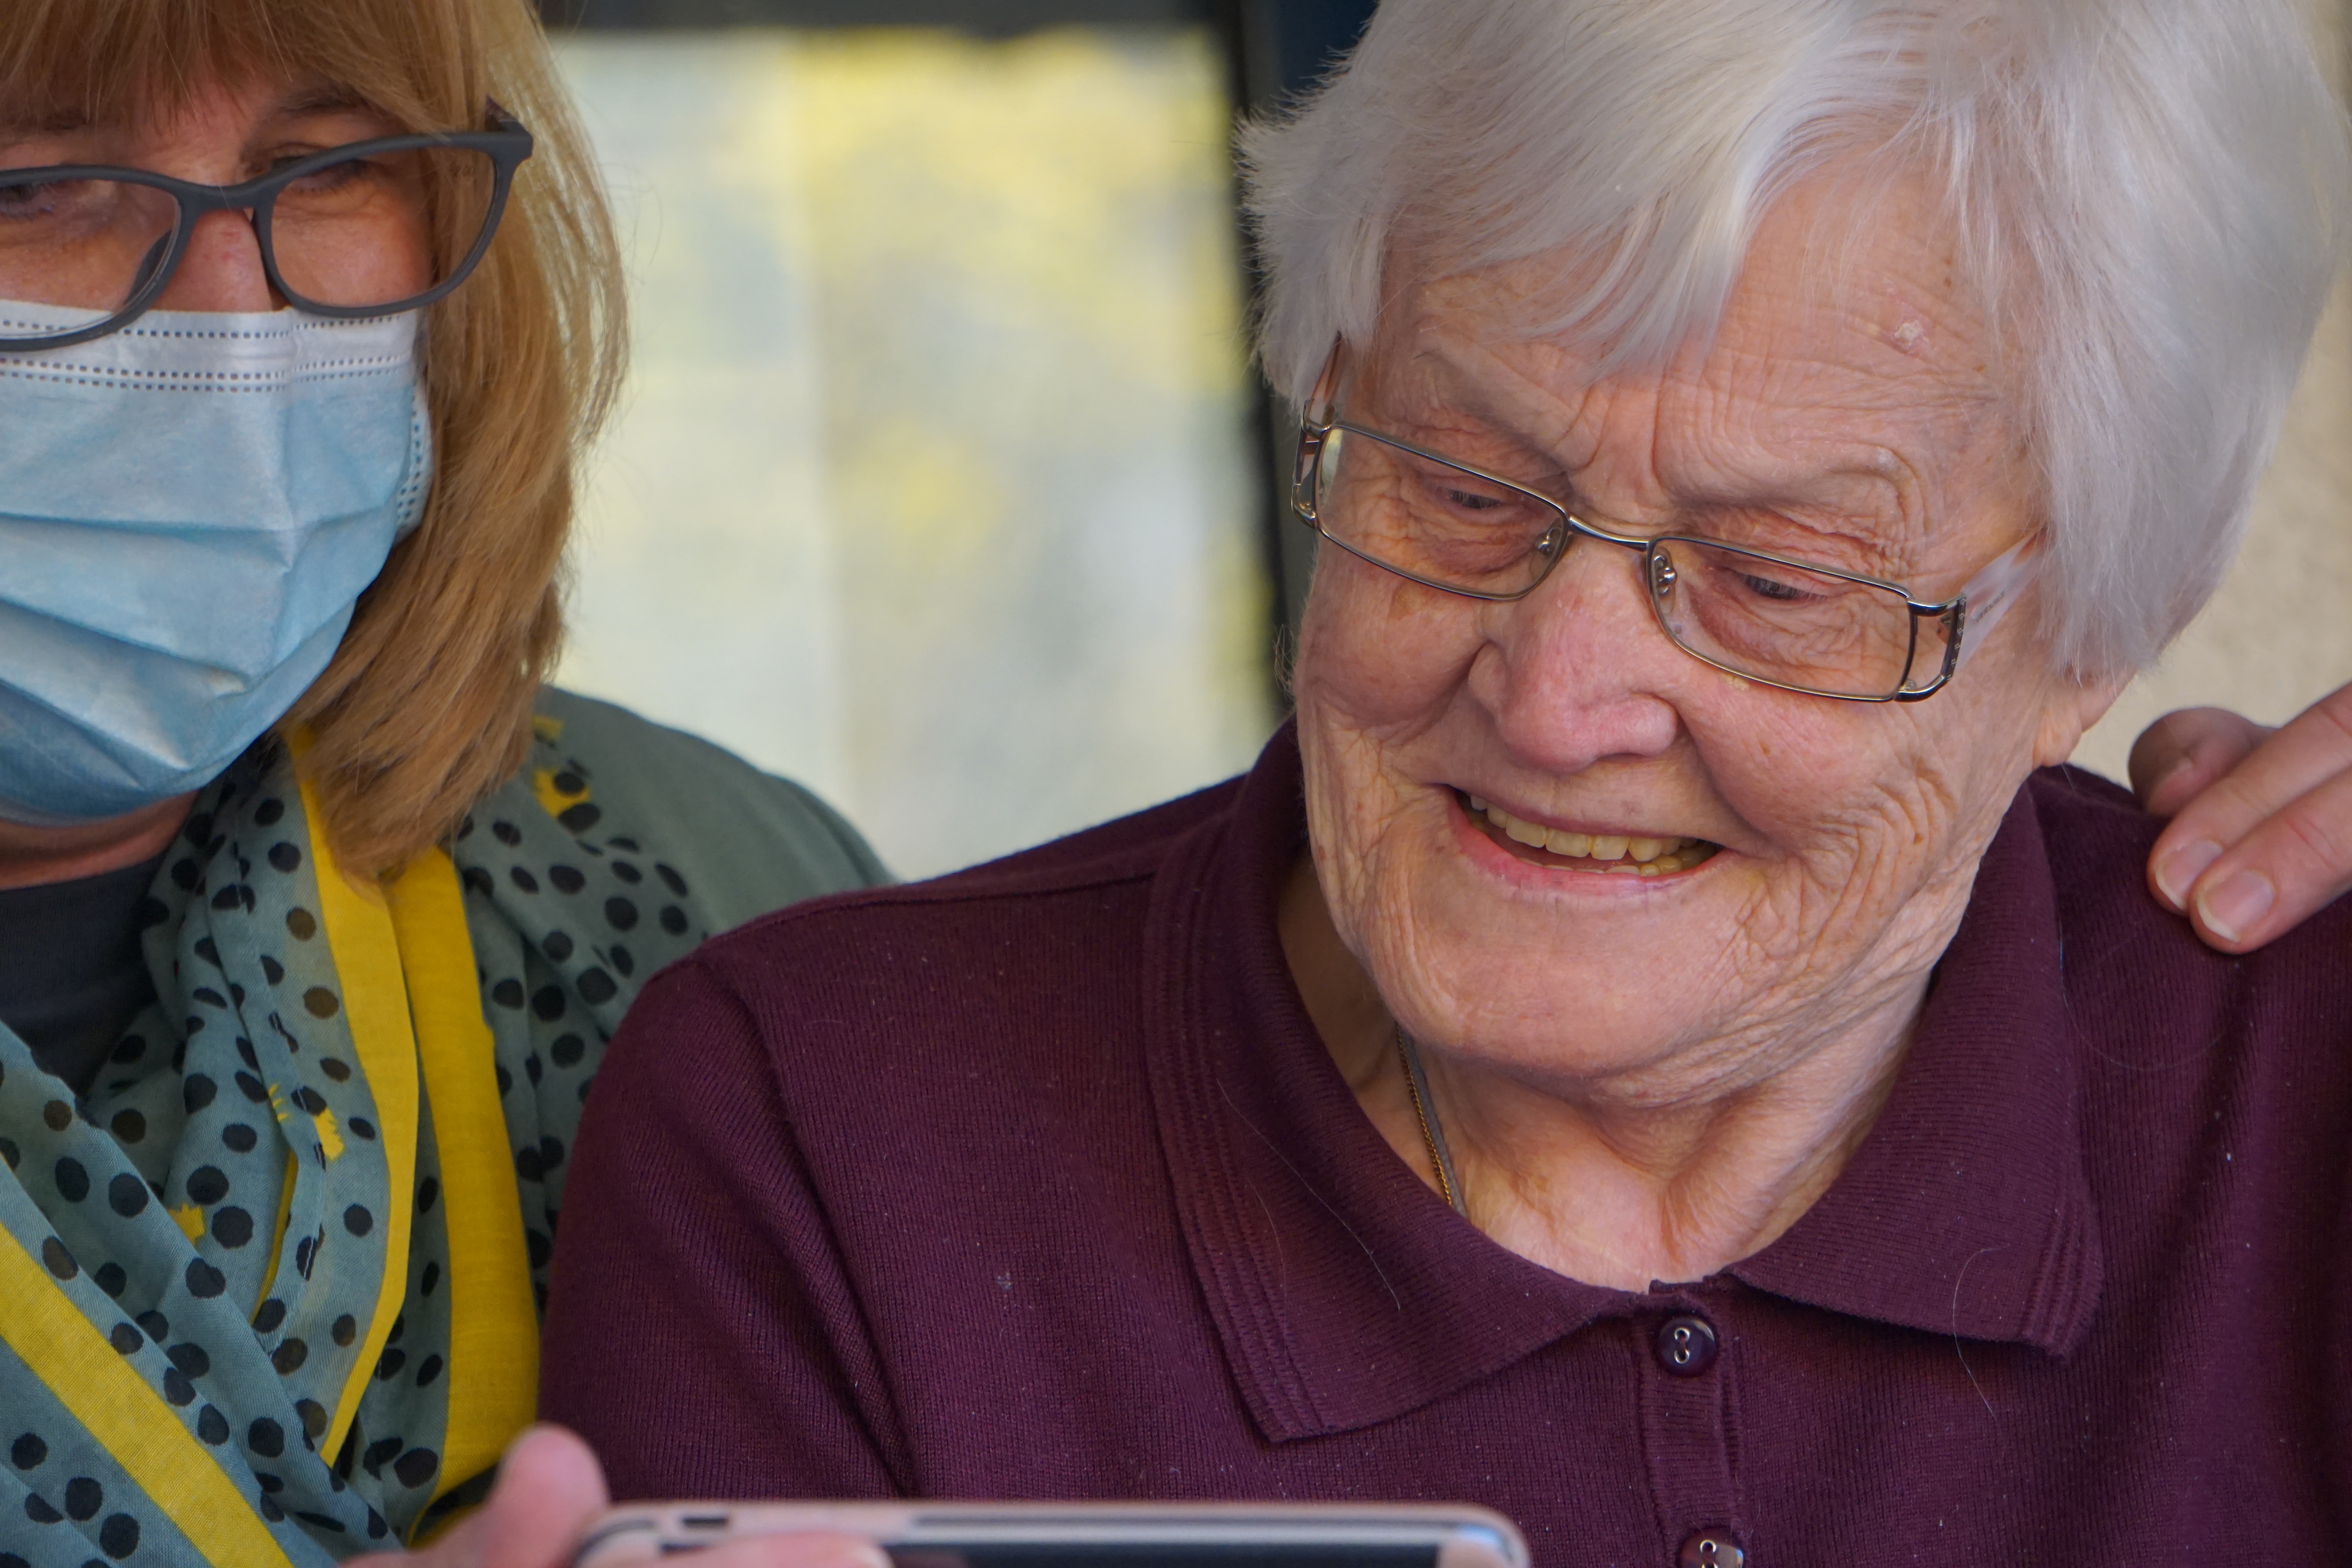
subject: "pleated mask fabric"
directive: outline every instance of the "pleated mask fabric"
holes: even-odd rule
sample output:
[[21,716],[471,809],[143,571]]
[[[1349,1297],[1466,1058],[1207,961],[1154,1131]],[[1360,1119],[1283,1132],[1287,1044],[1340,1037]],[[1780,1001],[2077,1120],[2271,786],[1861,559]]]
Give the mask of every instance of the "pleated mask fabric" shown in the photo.
[[[289,310],[259,314],[152,312],[108,337],[67,348],[0,355],[0,816],[35,824],[103,819],[208,784],[310,687],[339,647],[359,596],[379,575],[396,540],[417,524],[430,489],[434,456],[417,366],[418,314],[362,321],[331,321]],[[0,302],[0,320],[18,329],[73,325],[78,315],[51,307]]]

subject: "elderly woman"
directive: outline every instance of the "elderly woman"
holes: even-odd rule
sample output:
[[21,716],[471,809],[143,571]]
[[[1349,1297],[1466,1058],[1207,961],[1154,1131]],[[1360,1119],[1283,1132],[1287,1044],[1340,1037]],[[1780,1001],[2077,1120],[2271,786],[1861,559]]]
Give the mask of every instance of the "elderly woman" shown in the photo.
[[[537,1316],[574,1126],[605,1042],[643,979],[710,932],[803,896],[875,881],[880,871],[855,834],[806,795],[699,742],[541,686],[555,651],[573,462],[615,372],[619,270],[590,165],[524,0],[11,0],[0,8],[0,1564],[318,1564],[419,1537],[471,1499],[536,1404]],[[549,1502],[593,1506],[596,1477],[561,1440],[539,1440],[485,1528],[524,1538]]]
[[2336,913],[2244,961],[2210,952],[2140,885],[2156,827],[2113,785],[2050,767],[2197,607],[2225,564],[2335,264],[2344,129],[2286,1],[1389,0],[1344,73],[1250,149],[1273,274],[1266,360],[1307,406],[1297,503],[1326,540],[1296,662],[1297,717],[1244,780],[940,884],[841,898],[756,921],[653,984],[615,1044],[582,1132],[558,1257],[543,1408],[590,1436],[625,1494],[1467,1499],[1507,1512],[1549,1564],[2319,1560],[2340,1550],[2347,1451],[2345,1140],[2352,1131],[2352,929]]

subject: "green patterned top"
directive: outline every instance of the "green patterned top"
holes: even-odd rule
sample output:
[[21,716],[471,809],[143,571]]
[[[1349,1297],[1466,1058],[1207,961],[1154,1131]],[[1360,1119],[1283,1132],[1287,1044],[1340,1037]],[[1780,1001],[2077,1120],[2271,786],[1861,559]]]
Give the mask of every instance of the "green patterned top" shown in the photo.
[[[418,1089],[412,1191],[395,1194],[380,1108],[342,1004],[346,981],[325,938],[309,825],[285,752],[265,744],[202,794],[142,913],[158,1003],[136,1019],[84,1100],[42,1070],[20,1038],[0,1030],[0,1568],[81,1568],[95,1561],[184,1568],[226,1553],[312,1565],[395,1544],[478,1494],[488,1479],[442,1474],[452,1292],[430,1096]],[[569,1145],[607,1038],[643,982],[712,933],[800,899],[881,881],[886,873],[853,828],[809,793],[700,741],[552,689],[542,693],[530,761],[467,819],[448,848],[458,876],[521,1213],[532,1285],[542,1303]],[[388,1234],[407,1237],[405,1295],[384,1289]]]

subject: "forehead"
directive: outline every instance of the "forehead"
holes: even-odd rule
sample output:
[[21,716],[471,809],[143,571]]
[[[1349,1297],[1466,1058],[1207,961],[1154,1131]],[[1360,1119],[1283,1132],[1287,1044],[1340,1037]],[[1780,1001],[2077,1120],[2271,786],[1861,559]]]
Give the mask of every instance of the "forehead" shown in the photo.
[[1920,183],[1905,181],[1872,189],[1824,182],[1791,192],[1761,222],[1738,279],[1712,333],[1693,339],[1664,366],[1614,371],[1572,334],[1537,335],[1528,328],[1572,258],[1550,256],[1439,279],[1415,276],[1409,255],[1400,257],[1402,282],[1366,371],[1382,400],[1454,412],[1540,448],[1570,472],[1602,464],[1625,483],[1623,445],[1639,447],[1653,500],[1710,499],[1718,491],[1834,489],[1869,481],[1922,483],[1965,456],[2012,445],[2010,390],[1990,320],[1962,267],[1954,230]]
[[436,126],[469,124],[480,103],[479,64],[485,47],[476,5],[414,0],[0,0],[0,112],[37,133],[92,128],[137,132],[204,99],[264,83],[265,95],[291,83],[346,83],[352,97],[396,120]]
[[128,130],[142,135],[167,138],[215,124],[366,109],[365,100],[352,89],[314,79],[277,80],[247,77],[223,81],[209,80],[184,85],[173,92],[128,105],[101,107],[0,99],[0,130],[23,134],[64,133],[97,129]]

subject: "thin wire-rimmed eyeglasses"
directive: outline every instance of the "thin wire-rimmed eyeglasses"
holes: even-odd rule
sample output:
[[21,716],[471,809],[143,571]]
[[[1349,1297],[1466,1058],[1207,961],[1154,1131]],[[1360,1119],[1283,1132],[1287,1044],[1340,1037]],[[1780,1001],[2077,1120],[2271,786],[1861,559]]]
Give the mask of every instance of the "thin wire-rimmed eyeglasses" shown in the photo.
[[1672,643],[1714,668],[1781,690],[1860,702],[1917,702],[1942,689],[2015,601],[2035,567],[2033,535],[2000,554],[1950,599],[1923,602],[1897,584],[1701,535],[1630,535],[1592,525],[1536,489],[1338,417],[1331,412],[1339,357],[1335,350],[1304,419],[1294,475],[1292,508],[1321,537],[1371,564],[1433,589],[1480,600],[1511,602],[1535,592],[1580,536],[1624,548],[1643,556],[1642,576],[1655,619]]
[[85,342],[120,331],[155,306],[179,268],[199,219],[223,210],[249,214],[269,285],[290,307],[325,319],[361,320],[398,314],[441,300],[467,279],[487,253],[508,203],[516,171],[534,152],[531,132],[494,102],[486,107],[487,131],[387,136],[326,149],[238,185],[209,186],[134,168],[76,164],[0,171],[0,300],[90,312],[92,319],[59,329],[52,320],[0,321],[0,353],[52,349]]

